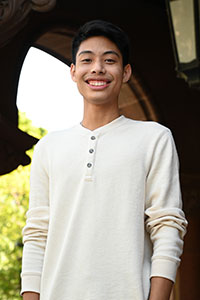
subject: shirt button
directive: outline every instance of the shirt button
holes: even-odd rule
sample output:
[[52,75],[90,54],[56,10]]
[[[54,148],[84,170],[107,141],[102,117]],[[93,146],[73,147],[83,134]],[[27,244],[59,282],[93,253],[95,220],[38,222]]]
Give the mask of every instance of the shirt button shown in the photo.
[[91,140],[95,140],[97,138],[95,136],[91,136]]
[[92,167],[92,164],[91,163],[87,163],[87,167],[90,168]]
[[91,155],[94,151],[94,149],[89,149],[89,153],[91,153]]

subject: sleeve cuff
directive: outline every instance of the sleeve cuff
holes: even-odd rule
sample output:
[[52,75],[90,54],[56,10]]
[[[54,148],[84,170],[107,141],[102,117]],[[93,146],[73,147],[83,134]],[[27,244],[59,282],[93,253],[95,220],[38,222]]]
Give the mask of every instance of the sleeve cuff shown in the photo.
[[168,259],[165,259],[157,258],[152,261],[151,274],[150,278],[151,277],[163,277],[175,282],[177,269],[179,265],[179,262]]
[[41,279],[40,275],[34,274],[22,274],[21,277],[21,290],[20,295],[21,295],[25,292],[34,292],[40,294],[40,283]]

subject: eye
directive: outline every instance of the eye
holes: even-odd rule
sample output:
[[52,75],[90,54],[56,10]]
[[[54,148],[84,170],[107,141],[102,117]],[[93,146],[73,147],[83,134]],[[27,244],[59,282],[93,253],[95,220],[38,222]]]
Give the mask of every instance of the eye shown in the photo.
[[104,60],[106,61],[104,62],[111,64],[115,63],[115,60],[110,58],[108,58]]
[[89,58],[85,58],[81,60],[81,62],[86,63],[90,63],[92,60]]

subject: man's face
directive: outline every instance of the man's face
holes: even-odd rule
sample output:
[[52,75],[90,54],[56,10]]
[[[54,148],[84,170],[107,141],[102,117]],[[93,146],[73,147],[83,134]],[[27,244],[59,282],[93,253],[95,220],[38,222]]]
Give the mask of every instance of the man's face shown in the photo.
[[77,53],[76,58],[76,65],[72,64],[71,67],[71,74],[72,78],[77,84],[77,86],[85,101],[95,104],[104,104],[109,102],[118,101],[118,97],[120,92],[121,86],[123,82],[127,82],[130,77],[131,73],[131,69],[130,65],[123,66],[122,56],[121,53],[115,44],[108,39],[102,36],[98,36],[96,37],[92,37],[82,42]]

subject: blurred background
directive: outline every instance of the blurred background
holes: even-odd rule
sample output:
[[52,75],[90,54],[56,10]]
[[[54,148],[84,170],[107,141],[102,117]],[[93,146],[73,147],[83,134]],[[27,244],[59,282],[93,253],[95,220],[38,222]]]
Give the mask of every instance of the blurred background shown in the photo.
[[130,118],[146,121],[154,120],[170,128],[173,134],[180,160],[181,185],[184,208],[189,223],[181,264],[178,271],[176,283],[171,300],[200,300],[199,281],[200,259],[200,140],[199,136],[200,124],[200,13],[199,0],[160,0],[104,1],[96,2],[89,0],[85,2],[58,0],[0,0],[0,164],[0,300],[19,300],[22,247],[21,230],[25,223],[25,214],[28,208],[29,180],[30,164],[34,146],[40,138],[50,131],[68,128],[82,120],[83,103],[74,83],[70,80],[69,69],[71,61],[71,42],[75,32],[84,22],[94,19],[103,19],[114,23],[122,28],[128,33],[131,43],[131,61],[133,72],[130,82],[123,86],[119,101],[120,112]]

